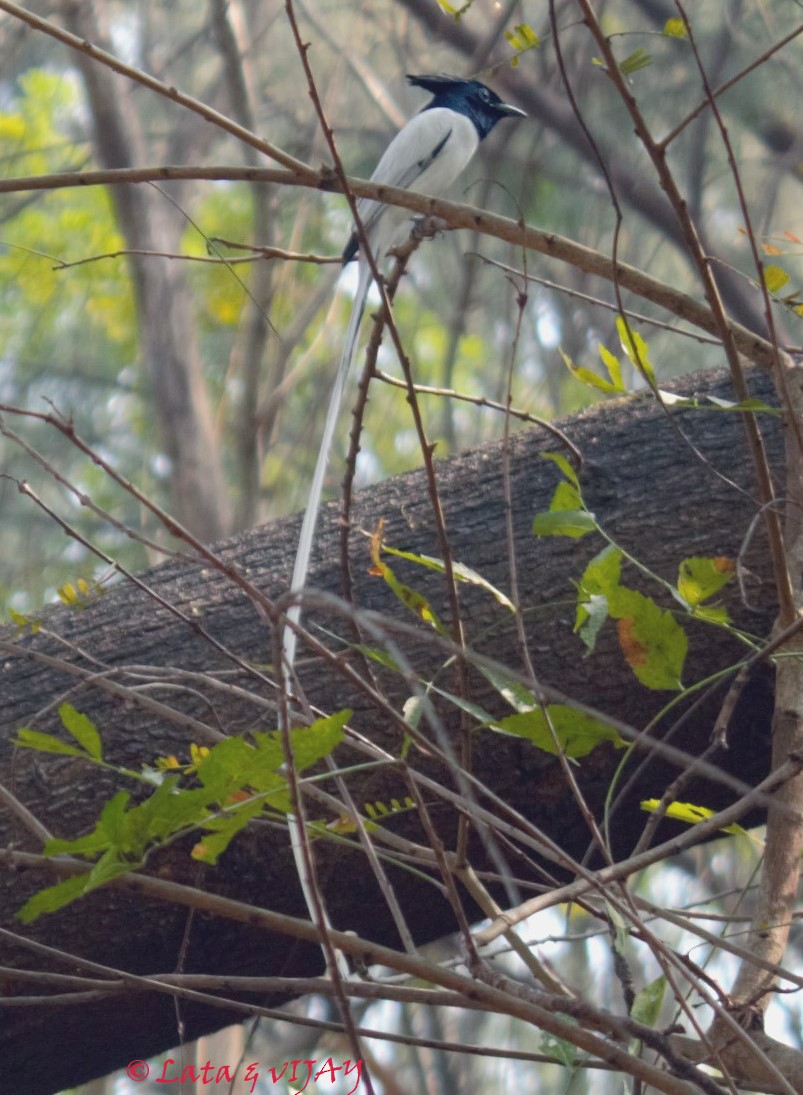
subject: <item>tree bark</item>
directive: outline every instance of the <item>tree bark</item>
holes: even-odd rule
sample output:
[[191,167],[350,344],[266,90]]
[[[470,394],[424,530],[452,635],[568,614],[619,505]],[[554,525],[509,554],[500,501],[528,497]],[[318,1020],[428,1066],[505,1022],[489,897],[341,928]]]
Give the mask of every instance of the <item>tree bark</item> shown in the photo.
[[[178,521],[208,543],[231,531],[231,515],[209,397],[204,376],[192,300],[184,265],[155,253],[180,253],[185,223],[165,195],[152,187],[123,186],[113,188],[111,194],[129,254],[128,259],[136,302],[142,361],[152,392],[162,448],[170,461],[171,507]],[[84,81],[95,134],[95,147],[100,164],[109,168],[129,167],[143,161],[142,127],[130,101],[132,85],[86,55],[78,52],[75,59]],[[105,49],[109,44],[96,3],[64,1],[65,26],[73,33]],[[182,190],[164,187],[180,203]]]
[[[189,617],[184,624],[131,582],[122,583],[85,609],[48,612],[39,633],[3,642],[0,779],[57,836],[74,836],[91,826],[118,780],[82,762],[14,750],[11,739],[20,726],[59,732],[55,710],[62,697],[96,721],[109,758],[135,768],[163,754],[184,754],[199,732],[108,692],[108,682],[143,683],[151,666],[172,668],[174,675],[143,694],[229,734],[276,725],[259,705],[180,674],[201,671],[231,682],[234,665],[194,629],[197,625],[245,661],[262,666],[272,660],[269,630],[251,602],[210,566],[173,560],[141,576],[149,588]],[[561,424],[584,458],[580,479],[587,505],[622,546],[671,582],[682,559],[695,555],[736,557],[745,547],[749,606],[733,584],[723,597],[734,621],[755,635],[769,635],[775,611],[762,534],[750,529],[756,514],[750,465],[738,414],[710,410],[662,409],[647,395],[597,405]],[[669,695],[641,687],[625,664],[610,622],[590,658],[573,632],[575,583],[602,539],[534,538],[532,516],[547,508],[558,478],[555,466],[539,457],[559,447],[553,437],[533,427],[510,441],[510,492],[522,611],[538,681],[640,729],[665,706]],[[0,874],[0,922],[13,931],[112,966],[140,973],[171,972],[177,964],[186,928],[189,940],[181,968],[190,971],[307,976],[321,969],[318,949],[207,915],[188,917],[186,911],[110,887],[22,930],[14,915],[29,894],[56,880],[42,872]],[[174,1003],[165,996],[129,992],[81,1006],[6,1007],[0,1045],[7,1091],[43,1095],[155,1053],[179,1042]],[[556,760],[518,740],[486,732],[475,735],[473,769],[486,785],[578,860],[587,853],[590,836]],[[436,465],[453,557],[509,593],[501,445],[495,444]],[[201,868],[177,845],[156,857],[149,869],[158,875],[299,917],[307,914],[284,831],[257,824],[236,840],[215,868]],[[385,519],[385,542],[410,552],[439,554],[424,474],[416,471],[358,494],[349,542],[356,603],[389,621],[413,619],[369,568],[368,542],[362,531]],[[391,945],[398,943],[393,921],[361,853],[340,844],[315,843],[322,885],[333,925]],[[723,771],[752,786],[768,772],[773,680],[766,671],[752,674],[729,726],[728,745],[714,760]],[[295,517],[226,541],[218,552],[270,597],[287,589],[300,520]],[[317,709],[353,708],[351,725],[398,757],[400,734],[329,664],[303,651],[300,662],[305,692]],[[515,670],[521,665],[514,621],[485,590],[461,586],[460,597],[468,644]],[[643,829],[639,800],[660,795],[679,767],[643,748],[636,756],[640,769],[616,809],[612,830],[615,855],[627,855]],[[451,909],[436,888],[409,873],[389,870],[415,941],[420,945],[456,929]],[[729,632],[683,619],[691,641],[684,683],[700,680],[738,661],[746,649]],[[673,726],[672,744],[695,757],[706,749],[728,680],[676,726],[682,706],[659,724],[657,738]],[[338,504],[323,511],[310,581],[313,588],[335,594],[340,585]],[[599,812],[620,754],[601,746],[577,766],[576,777],[591,807]],[[404,797],[406,789],[393,765],[348,780],[356,804]],[[416,637],[393,635],[418,671],[430,680],[445,659],[423,623]],[[436,612],[449,618],[442,575],[391,560],[400,577],[426,595]],[[181,1004],[186,1038],[232,1023],[232,1011]],[[716,809],[738,794],[726,781],[695,778],[682,797]],[[1,939],[2,965],[70,972],[69,967]],[[723,374],[699,374],[672,386],[684,394],[729,396]],[[771,460],[779,470],[784,458],[779,420],[766,414],[762,419]],[[313,633],[320,622],[352,639],[342,616],[310,606],[304,616]],[[431,815],[445,846],[453,847],[456,818],[440,801]],[[2,843],[38,850],[18,819],[6,815]],[[404,680],[387,672],[380,682],[397,711],[410,693]],[[471,700],[505,714],[493,689],[475,673]],[[409,763],[451,786],[451,775],[414,750]],[[97,676],[90,682],[37,659],[47,654]],[[388,825],[402,836],[421,839],[414,819],[402,814]],[[445,703],[437,708],[448,733],[458,740],[460,717]],[[771,382],[757,372],[751,378],[756,395],[773,402]],[[22,981],[6,984],[6,996],[34,991]],[[256,692],[254,680],[241,672],[237,682]],[[534,865],[531,883],[543,883],[540,866]],[[472,863],[482,864],[482,846],[472,850]],[[664,823],[657,839],[677,830]],[[642,585],[633,569],[626,583]]]

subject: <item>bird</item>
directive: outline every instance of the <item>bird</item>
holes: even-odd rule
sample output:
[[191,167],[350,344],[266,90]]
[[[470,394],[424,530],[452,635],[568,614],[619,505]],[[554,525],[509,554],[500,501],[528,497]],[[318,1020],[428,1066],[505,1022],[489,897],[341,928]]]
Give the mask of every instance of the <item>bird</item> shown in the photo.
[[[446,191],[470,161],[482,141],[503,118],[527,117],[524,111],[503,101],[493,90],[476,80],[444,75],[407,75],[407,82],[432,94],[431,100],[400,129],[383,153],[371,177],[371,182],[414,190],[435,198]],[[363,238],[355,228],[342,254],[343,266],[358,259],[358,280],[339,364],[335,375],[317,461],[307,499],[290,585],[291,595],[298,595],[305,585],[326,471],[347,377],[351,366],[373,273],[361,242],[366,239],[376,266],[406,237],[411,212],[364,197],[356,202],[356,211],[363,230]],[[301,605],[297,599],[288,610],[282,641],[284,676],[289,688],[296,654],[296,633],[291,625],[301,622]]]

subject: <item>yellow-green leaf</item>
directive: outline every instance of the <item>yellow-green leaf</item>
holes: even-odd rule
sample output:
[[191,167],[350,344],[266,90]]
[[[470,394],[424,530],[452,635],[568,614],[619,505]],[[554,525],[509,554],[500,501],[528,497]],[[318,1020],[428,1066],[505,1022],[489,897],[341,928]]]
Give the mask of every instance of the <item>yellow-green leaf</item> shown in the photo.
[[[709,808],[686,802],[672,802],[666,809],[665,814],[667,818],[693,825],[706,820],[714,815],[715,811]],[[660,805],[660,799],[647,799],[640,803],[641,809],[649,813],[654,813]],[[746,830],[738,824],[734,823],[723,827],[721,831],[736,835],[746,835]]]
[[558,483],[550,503],[549,511],[536,514],[533,520],[533,530],[536,536],[553,535],[579,539],[597,528],[594,515],[585,509],[579,489],[576,475],[572,471],[572,481],[563,480]]
[[615,380],[613,383],[586,367],[576,365],[570,356],[561,349],[560,353],[564,362],[571,373],[576,379],[585,385],[610,394],[624,390],[617,387]]
[[643,48],[639,48],[622,60],[618,66],[623,75],[628,76],[648,66],[652,63],[652,57]]
[[736,565],[734,561],[726,557],[688,557],[680,563],[677,587],[680,596],[690,607],[695,608],[715,594],[728,582],[735,573]]
[[543,751],[554,754],[562,753],[572,759],[583,757],[602,742],[609,742],[619,749],[627,745],[615,729],[599,720],[566,705],[549,705],[545,710],[540,706],[525,712],[519,712],[493,722],[490,727],[496,731],[524,738]]
[[654,1027],[657,1023],[666,989],[667,981],[666,977],[662,974],[642,988],[635,997],[630,1014],[632,1019],[649,1027]]
[[[502,605],[511,611],[515,611],[514,606],[508,597],[475,570],[458,561],[452,561],[452,573],[457,581],[483,588],[488,592]],[[382,547],[383,552],[444,574],[445,568],[443,561],[437,558],[401,550],[390,546],[383,542]]]
[[579,539],[596,529],[596,523],[592,514],[585,510],[579,509],[561,509],[538,513],[533,520],[533,532],[538,536],[562,536]]
[[542,459],[546,460],[555,464],[566,478],[579,490],[579,480],[575,470],[567,458],[561,453],[548,452],[540,454]]
[[784,287],[790,281],[790,275],[780,267],[776,265],[769,265],[764,267],[763,275],[764,279],[764,283],[769,293],[774,294]]
[[613,389],[618,392],[622,392],[626,391],[622,378],[620,362],[616,356],[612,353],[602,344],[598,344],[599,353],[611,379]]
[[688,647],[687,636],[670,612],[662,610],[653,600],[634,590],[620,587],[609,595],[609,614],[616,619],[620,646],[627,662],[637,679],[648,688],[656,690],[678,690],[682,688],[681,675]]
[[423,621],[429,624],[442,635],[448,634],[425,596],[397,579],[393,571],[381,558],[384,521],[380,520],[375,530],[372,534],[370,550],[372,563],[370,573],[383,579],[397,598]]
[[608,545],[589,562],[578,584],[577,610],[574,630],[579,633],[589,652],[593,650],[600,629],[608,617],[608,595],[619,587],[622,555],[621,549],[612,545]]
[[616,326],[622,347],[631,362],[654,386],[657,382],[654,369],[648,358],[648,346],[645,340],[623,316],[619,315],[616,320]]
[[64,703],[59,708],[59,716],[65,728],[92,759],[100,761],[102,758],[102,747],[99,733],[93,722],[85,715],[79,712],[70,703]]
[[21,728],[18,733],[15,744],[41,752],[61,755],[86,756],[83,750],[49,734],[25,728]]
[[668,18],[663,28],[663,33],[669,37],[682,38],[687,38],[686,26],[681,18]]

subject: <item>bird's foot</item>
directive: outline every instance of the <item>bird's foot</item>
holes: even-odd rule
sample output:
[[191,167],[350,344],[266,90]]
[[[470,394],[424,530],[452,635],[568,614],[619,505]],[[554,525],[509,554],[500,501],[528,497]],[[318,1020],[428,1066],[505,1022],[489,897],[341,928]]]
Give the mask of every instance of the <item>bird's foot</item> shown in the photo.
[[419,242],[426,239],[431,239],[448,229],[448,223],[441,218],[430,215],[413,218],[412,234]]

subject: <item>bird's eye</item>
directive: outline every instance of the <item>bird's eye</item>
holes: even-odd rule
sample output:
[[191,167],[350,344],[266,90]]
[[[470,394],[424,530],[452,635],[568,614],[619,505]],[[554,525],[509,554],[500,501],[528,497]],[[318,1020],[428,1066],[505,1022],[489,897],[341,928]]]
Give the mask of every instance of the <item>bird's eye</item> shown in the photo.
[[479,91],[479,97],[483,102],[488,103],[490,100],[490,94],[488,88],[482,87]]

